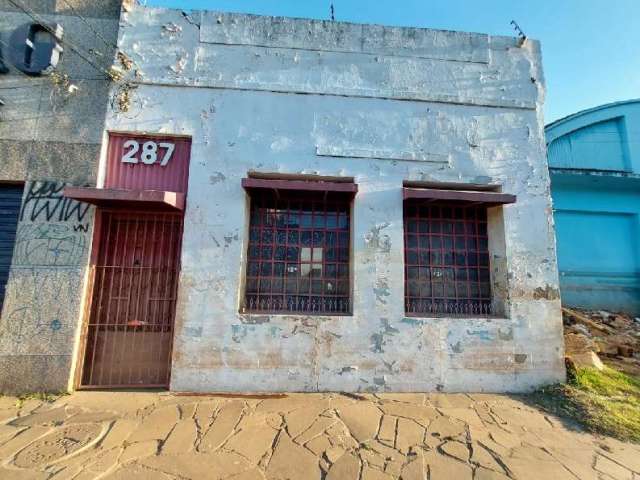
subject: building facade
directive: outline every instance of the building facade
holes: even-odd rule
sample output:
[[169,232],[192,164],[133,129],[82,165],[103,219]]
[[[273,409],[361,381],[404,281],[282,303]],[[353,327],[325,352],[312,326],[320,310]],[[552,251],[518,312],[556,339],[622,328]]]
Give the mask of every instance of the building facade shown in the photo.
[[552,123],[546,127],[546,134],[555,218],[557,228],[558,258],[562,298],[564,305],[640,314],[640,100],[632,100],[609,104],[576,113]]
[[562,330],[553,226],[541,109],[545,92],[539,45],[535,41],[475,34],[209,12],[191,12],[139,7],[122,13],[118,48],[133,60],[124,80],[113,86],[102,136],[102,150],[95,184],[67,182],[63,198],[96,209],[91,245],[79,268],[85,275],[82,311],[68,315],[79,328],[69,380],[73,388],[159,386],[181,391],[523,391],[564,378]]
[[6,392],[67,390],[79,331],[84,288],[93,229],[94,208],[63,197],[64,184],[95,185],[110,87],[112,79],[107,73],[114,60],[121,1],[94,2],[74,0],[10,1],[0,0],[0,303],[2,307],[0,322],[0,390]]

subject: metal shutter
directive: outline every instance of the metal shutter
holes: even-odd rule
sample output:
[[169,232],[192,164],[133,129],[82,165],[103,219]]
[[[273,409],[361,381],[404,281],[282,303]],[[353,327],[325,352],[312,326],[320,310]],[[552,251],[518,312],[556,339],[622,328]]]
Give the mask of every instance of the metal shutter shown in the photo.
[[18,220],[21,204],[23,189],[23,185],[0,185],[0,309],[1,309],[5,293],[5,289],[11,264]]

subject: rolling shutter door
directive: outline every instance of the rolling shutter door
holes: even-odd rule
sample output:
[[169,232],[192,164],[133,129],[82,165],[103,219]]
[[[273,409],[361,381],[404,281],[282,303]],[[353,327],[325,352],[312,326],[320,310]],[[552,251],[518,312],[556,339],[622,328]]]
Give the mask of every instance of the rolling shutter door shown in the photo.
[[5,290],[11,264],[17,226],[23,191],[23,185],[0,185],[0,310],[4,299]]

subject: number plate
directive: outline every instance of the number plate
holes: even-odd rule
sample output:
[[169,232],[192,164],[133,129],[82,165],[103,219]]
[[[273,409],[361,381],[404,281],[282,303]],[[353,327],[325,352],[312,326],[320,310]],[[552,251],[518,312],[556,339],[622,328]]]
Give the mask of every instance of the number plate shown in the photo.
[[121,163],[136,164],[141,163],[145,165],[152,165],[159,164],[162,168],[168,165],[172,157],[175,150],[175,144],[171,142],[164,142],[146,141],[142,143],[136,140],[127,140],[123,145],[123,154],[121,158]]

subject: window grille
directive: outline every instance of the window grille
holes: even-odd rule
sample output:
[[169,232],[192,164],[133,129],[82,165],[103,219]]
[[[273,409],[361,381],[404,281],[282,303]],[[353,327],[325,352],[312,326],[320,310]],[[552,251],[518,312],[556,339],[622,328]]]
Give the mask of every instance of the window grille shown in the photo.
[[350,213],[351,195],[340,192],[321,192],[262,189],[251,190],[250,223],[246,273],[244,307],[244,312],[277,313],[306,313],[342,315],[351,314],[350,285]]
[[459,316],[487,316],[492,314],[490,270],[487,229],[487,207],[482,205],[471,205],[458,202],[432,202],[422,199],[407,199],[404,204],[405,291],[405,312],[410,315]]

